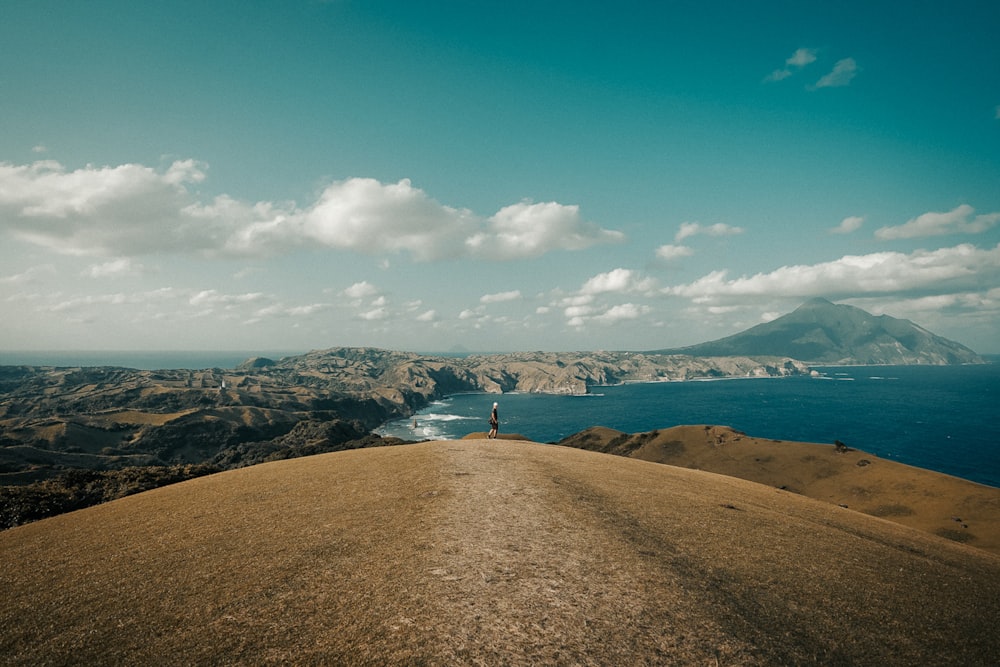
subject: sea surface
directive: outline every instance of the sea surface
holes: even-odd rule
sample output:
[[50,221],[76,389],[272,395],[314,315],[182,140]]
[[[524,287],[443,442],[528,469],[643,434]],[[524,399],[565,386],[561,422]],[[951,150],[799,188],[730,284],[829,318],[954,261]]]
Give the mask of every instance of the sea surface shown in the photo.
[[835,440],[880,457],[956,476],[1000,488],[1000,363],[964,366],[896,366],[816,367],[819,377],[802,377],[644,383],[592,388],[590,395],[574,396],[531,394],[460,394],[434,403],[411,418],[388,423],[378,432],[407,439],[458,439],[470,433],[488,431],[488,417],[494,400],[498,402],[502,433],[517,433],[537,442],[554,442],[596,424],[632,434],[686,424],[726,425],[755,437],[832,444]]

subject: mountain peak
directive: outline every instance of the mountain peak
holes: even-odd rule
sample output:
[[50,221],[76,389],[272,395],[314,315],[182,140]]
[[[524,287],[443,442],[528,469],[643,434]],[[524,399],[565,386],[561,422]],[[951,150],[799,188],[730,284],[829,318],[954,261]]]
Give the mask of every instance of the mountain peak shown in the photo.
[[818,308],[836,307],[836,304],[825,298],[821,297],[815,297],[806,301],[795,310]]
[[680,349],[665,351],[696,356],[781,356],[813,363],[855,365],[938,365],[983,363],[983,359],[972,350],[958,343],[936,335],[909,321],[885,315],[875,316],[862,309],[844,304],[837,304],[818,296],[807,301],[791,313],[725,338]]

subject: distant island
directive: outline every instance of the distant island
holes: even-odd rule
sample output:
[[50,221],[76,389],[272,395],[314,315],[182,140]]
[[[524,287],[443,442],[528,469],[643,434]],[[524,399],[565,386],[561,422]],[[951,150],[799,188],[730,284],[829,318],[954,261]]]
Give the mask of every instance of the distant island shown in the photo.
[[696,356],[726,356],[735,355],[754,356],[780,354],[809,364],[828,365],[940,365],[985,363],[984,359],[968,347],[934,334],[911,322],[886,315],[874,316],[859,308],[843,304],[835,304],[823,298],[816,298],[808,301],[793,312],[734,335],[713,341],[685,347],[659,351],[666,354],[686,354]]
[[985,362],[975,352],[904,321],[817,299],[778,319],[725,339],[686,348],[648,352],[532,352],[454,357],[424,355],[370,348],[334,348],[280,359],[252,358],[233,369],[166,369],[154,371],[109,367],[0,366],[0,528],[192,476],[284,458],[400,442],[371,433],[384,422],[411,415],[435,400],[460,392],[538,392],[579,395],[596,386],[635,382],[682,381],[700,378],[775,377],[811,374],[809,363],[840,364],[960,364]]

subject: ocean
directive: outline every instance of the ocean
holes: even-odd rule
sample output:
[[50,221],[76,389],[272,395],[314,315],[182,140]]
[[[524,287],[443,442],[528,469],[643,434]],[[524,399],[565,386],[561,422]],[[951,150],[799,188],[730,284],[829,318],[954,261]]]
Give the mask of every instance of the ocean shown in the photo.
[[1000,488],[1000,363],[964,366],[902,366],[816,367],[819,377],[803,377],[643,383],[591,388],[591,393],[580,396],[529,394],[460,394],[434,403],[411,418],[385,424],[378,433],[408,439],[458,439],[469,433],[488,431],[487,421],[493,401],[498,401],[502,433],[517,433],[537,442],[554,442],[596,424],[632,434],[684,424],[722,424],[756,437],[831,444],[836,440],[879,457],[956,476]]
[[[992,364],[969,366],[895,366],[815,367],[821,376],[650,383],[595,387],[585,396],[562,396],[538,394],[461,394],[433,403],[414,417],[385,424],[378,432],[411,440],[460,438],[471,432],[488,430],[487,420],[493,401],[500,402],[501,432],[518,433],[538,442],[554,442],[596,424],[633,434],[683,424],[723,424],[756,437],[832,444],[836,440],[878,456],[1000,488],[1000,357],[991,357]],[[304,351],[171,351],[163,352],[117,351],[51,351],[43,352],[0,352],[0,365],[116,366],[148,370],[175,368],[233,368],[250,357],[261,356],[277,359]]]

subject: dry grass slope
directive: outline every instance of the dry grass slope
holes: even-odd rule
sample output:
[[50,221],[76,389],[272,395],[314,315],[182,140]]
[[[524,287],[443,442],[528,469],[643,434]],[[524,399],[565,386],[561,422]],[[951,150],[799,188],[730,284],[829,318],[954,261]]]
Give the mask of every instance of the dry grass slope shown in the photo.
[[621,455],[648,461],[724,474],[782,489],[852,509],[1000,554],[1000,489],[884,459],[856,449],[838,449],[831,445],[774,440],[749,436],[724,426],[691,425],[635,434],[627,434],[601,427],[591,428],[569,437],[559,444]]
[[461,664],[988,665],[1000,654],[1000,559],[993,554],[837,506],[731,477],[573,449],[513,441],[472,439],[343,452],[271,463],[200,478],[0,533],[0,591],[0,661],[9,664]]

